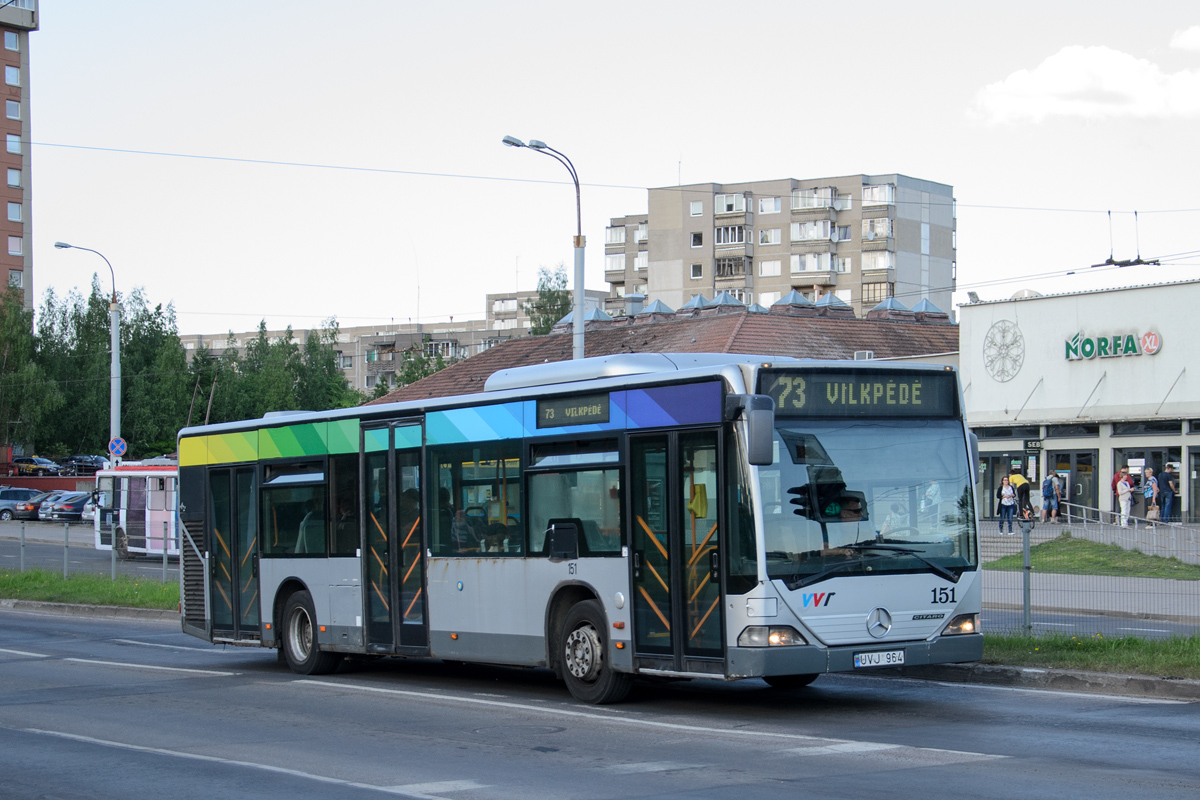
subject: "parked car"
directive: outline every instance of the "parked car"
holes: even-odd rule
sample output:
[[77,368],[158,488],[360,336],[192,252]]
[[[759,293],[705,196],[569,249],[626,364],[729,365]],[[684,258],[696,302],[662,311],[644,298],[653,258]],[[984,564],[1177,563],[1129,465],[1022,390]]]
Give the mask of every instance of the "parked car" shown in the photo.
[[40,507],[44,501],[48,499],[53,495],[61,494],[61,489],[56,491],[42,492],[35,495],[26,500],[17,502],[14,506],[13,515],[14,519],[37,520]]
[[81,476],[86,475],[93,475],[99,470],[109,468],[110,464],[104,457],[93,455],[75,455],[60,462],[61,474]]
[[10,520],[14,518],[16,505],[21,502],[26,501],[39,493],[35,489],[0,487],[0,520]]
[[59,465],[49,459],[32,456],[19,456],[12,459],[12,464],[18,475],[57,475],[61,472]]
[[37,513],[37,519],[43,521],[50,520],[52,511],[53,504],[59,500],[63,495],[69,493],[64,490],[59,490],[51,493],[40,503]]
[[81,520],[82,507],[90,498],[90,492],[66,492],[51,504],[51,519],[59,521]]

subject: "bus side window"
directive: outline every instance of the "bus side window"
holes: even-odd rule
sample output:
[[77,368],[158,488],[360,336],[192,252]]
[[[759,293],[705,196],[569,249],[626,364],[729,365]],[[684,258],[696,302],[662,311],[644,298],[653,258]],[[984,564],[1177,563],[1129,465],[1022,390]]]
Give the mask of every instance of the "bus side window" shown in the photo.
[[621,495],[620,472],[617,468],[531,474],[529,482],[530,532],[530,554],[545,555],[545,538],[550,519],[578,519],[582,525],[580,533],[580,553],[594,556],[619,555],[622,547],[620,501]]
[[433,476],[426,501],[431,507],[431,550],[434,556],[519,555],[524,552],[524,528],[521,516],[519,442],[491,442],[477,445],[459,445],[431,451],[430,465]]

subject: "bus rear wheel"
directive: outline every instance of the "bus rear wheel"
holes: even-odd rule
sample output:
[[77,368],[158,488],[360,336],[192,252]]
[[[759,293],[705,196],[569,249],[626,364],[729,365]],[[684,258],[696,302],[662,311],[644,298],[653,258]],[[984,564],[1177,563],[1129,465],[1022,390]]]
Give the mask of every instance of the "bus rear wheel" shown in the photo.
[[316,633],[316,616],[312,599],[309,591],[301,590],[290,595],[284,609],[282,650],[289,667],[298,674],[311,675],[327,674],[337,668],[342,656],[332,653],[324,652],[319,649]]
[[787,675],[769,676],[762,678],[768,685],[775,689],[790,689],[801,688],[810,685],[818,676],[818,674],[800,674],[798,675]]
[[605,615],[599,602],[587,599],[572,606],[565,619],[560,640],[563,676],[571,694],[580,701],[599,705],[619,702],[625,698],[631,687],[630,675],[614,671],[608,661]]

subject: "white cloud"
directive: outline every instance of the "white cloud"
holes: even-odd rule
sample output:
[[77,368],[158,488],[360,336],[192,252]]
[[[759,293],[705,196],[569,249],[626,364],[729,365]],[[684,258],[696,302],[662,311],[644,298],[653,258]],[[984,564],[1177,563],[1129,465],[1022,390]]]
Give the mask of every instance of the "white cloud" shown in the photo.
[[1171,40],[1170,45],[1173,48],[1196,51],[1200,51],[1200,25],[1195,25],[1191,27],[1174,33]]
[[[971,106],[972,115],[988,122],[1003,123],[1027,120],[1038,122],[1055,115],[1091,119],[1126,117],[1149,118],[1200,117],[1200,71],[1189,69],[1167,75],[1157,64],[1107,47],[1067,46],[1031,70],[1021,69],[999,82],[988,85],[978,92]],[[1200,26],[1176,36],[1177,41],[1194,31],[1200,40]]]

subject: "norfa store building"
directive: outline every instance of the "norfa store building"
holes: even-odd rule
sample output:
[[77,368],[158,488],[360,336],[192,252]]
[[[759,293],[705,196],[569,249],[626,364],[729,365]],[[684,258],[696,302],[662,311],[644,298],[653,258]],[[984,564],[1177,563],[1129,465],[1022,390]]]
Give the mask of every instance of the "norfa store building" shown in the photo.
[[1175,466],[1180,497],[1175,500],[1175,519],[1200,520],[1192,499],[1200,492],[1200,361],[1192,342],[1200,300],[1200,280],[1139,287],[978,302],[960,306],[960,368],[970,426],[980,439],[980,469],[984,516],[995,515],[994,493],[1002,475],[1017,465],[1037,487],[1051,469],[1065,478],[1069,501],[1094,509],[1115,510],[1110,478],[1122,464],[1128,464],[1139,482],[1143,466],[1153,467],[1157,476],[1168,462]]

